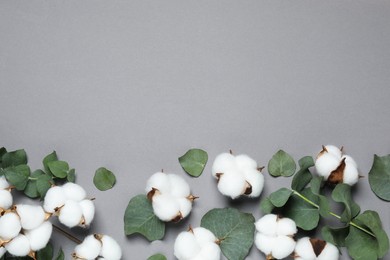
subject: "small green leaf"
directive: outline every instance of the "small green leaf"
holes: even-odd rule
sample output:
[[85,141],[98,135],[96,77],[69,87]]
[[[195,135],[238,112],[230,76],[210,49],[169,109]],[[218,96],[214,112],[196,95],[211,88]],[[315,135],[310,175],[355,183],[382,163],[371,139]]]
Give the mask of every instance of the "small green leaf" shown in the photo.
[[116,179],[115,175],[110,171],[107,169],[103,167],[100,168],[95,171],[95,175],[93,179],[93,182],[96,188],[102,191],[105,191],[110,189],[115,185]]
[[27,155],[24,149],[19,149],[21,150],[17,150],[10,152],[8,152],[2,155],[2,168],[6,168],[11,166],[15,166],[27,164]]
[[53,152],[45,156],[42,162],[45,170],[47,173],[51,173],[51,172],[48,165],[49,163],[54,161],[58,161],[58,159],[57,155],[55,151],[53,151]]
[[58,253],[55,259],[56,260],[64,260],[65,259],[63,250],[61,249],[63,248],[60,248]]
[[272,211],[275,207],[272,203],[269,198],[265,198],[261,201],[260,206],[260,208],[263,214],[268,214],[272,212]]
[[3,168],[2,163],[2,159],[3,155],[7,153],[7,151],[5,147],[1,147],[0,150],[0,168]]
[[37,259],[52,259],[53,257],[53,245],[52,247],[51,243],[48,243],[45,248],[41,249],[42,250],[37,251]]
[[[283,212],[284,216],[288,217],[292,219],[296,222],[296,225],[304,230],[311,230],[317,227],[319,222],[320,217],[318,208],[312,205],[294,193],[290,198],[284,207]],[[310,189],[306,187],[300,194],[312,202],[318,204],[318,197],[312,193]]]
[[56,177],[61,179],[67,177],[68,172],[69,170],[69,166],[67,162],[63,161],[50,161],[52,162],[48,162],[47,165],[51,173]]
[[296,168],[296,164],[294,160],[289,154],[282,150],[280,150],[275,154],[274,154],[268,164],[268,170],[271,175],[275,177],[284,176],[286,177],[291,176],[295,173]]
[[131,235],[137,233],[139,233],[150,241],[158,240],[163,238],[165,233],[165,223],[158,219],[154,214],[152,206],[150,202],[145,195],[141,195],[136,196],[131,199],[126,209],[124,217],[124,230],[126,235]]
[[253,244],[255,228],[254,224],[255,220],[252,214],[244,213],[232,208],[225,208],[223,209],[212,209],[203,216],[201,220],[201,226],[209,230],[217,237],[220,242],[220,247],[223,254],[230,260],[243,260],[248,255],[249,251]]
[[40,196],[38,191],[37,188],[36,182],[38,179],[38,177],[45,174],[43,171],[39,169],[33,172],[32,172],[28,182],[24,190],[25,195],[31,198],[36,198]]
[[160,254],[155,254],[151,256],[146,260],[167,260],[167,259],[164,255]]
[[373,164],[368,176],[370,186],[373,192],[380,198],[387,201],[390,201],[390,154],[382,157],[375,155]]
[[341,183],[337,184],[332,193],[332,197],[334,201],[343,203],[345,207],[344,211],[341,215],[341,221],[347,223],[353,219],[353,218],[359,214],[360,210],[360,209],[359,205],[354,202],[352,198],[351,191],[351,186]]
[[47,174],[43,174],[45,175],[40,175],[37,180],[36,183],[37,190],[39,194],[42,199],[45,197],[46,193],[50,188],[52,186],[52,182],[53,180],[51,176]]
[[330,213],[331,209],[329,199],[325,196],[321,195],[320,191],[321,191],[322,186],[323,182],[323,177],[319,176],[314,176],[310,182],[310,188],[313,194],[317,196],[318,198],[319,212],[322,217],[327,217],[331,216]]
[[337,228],[331,228],[326,226],[322,228],[321,233],[324,240],[333,244],[339,247],[345,247],[345,240],[349,233],[349,226],[345,227]]
[[269,199],[272,204],[276,207],[280,207],[284,206],[290,197],[293,192],[292,190],[285,188],[280,188],[280,189],[270,194]]
[[204,150],[198,149],[190,149],[182,156],[178,158],[179,162],[184,170],[185,172],[194,177],[198,177],[201,175],[208,160],[208,154]]
[[28,182],[28,179],[30,175],[30,169],[28,165],[19,165],[15,166],[12,166],[7,168],[4,172],[6,177],[10,184],[14,186],[18,190],[24,190]]
[[71,168],[73,169],[70,169],[67,176],[67,180],[68,182],[72,182],[75,183],[76,177],[75,169]]
[[309,169],[310,167],[314,166],[314,162],[312,157],[311,156],[308,156],[301,158],[298,162],[300,169],[294,176],[291,184],[291,188],[299,192],[302,191],[311,180],[312,179],[312,175]]

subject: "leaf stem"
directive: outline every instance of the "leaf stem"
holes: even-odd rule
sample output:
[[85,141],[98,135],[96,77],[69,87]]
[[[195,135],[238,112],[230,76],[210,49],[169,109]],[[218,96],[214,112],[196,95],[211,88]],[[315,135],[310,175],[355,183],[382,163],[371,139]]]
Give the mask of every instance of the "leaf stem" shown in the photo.
[[[293,194],[297,196],[309,204],[318,209],[320,209],[320,206],[309,199],[300,193],[295,190],[292,190]],[[349,221],[348,224],[370,235],[375,238],[376,237],[375,234],[353,222],[354,221]],[[328,213],[332,216],[338,219],[341,219],[341,216],[333,212],[329,211]]]
[[82,242],[82,241],[68,232],[56,225],[52,224],[52,225],[55,230],[63,235],[69,239],[77,244],[81,244]]

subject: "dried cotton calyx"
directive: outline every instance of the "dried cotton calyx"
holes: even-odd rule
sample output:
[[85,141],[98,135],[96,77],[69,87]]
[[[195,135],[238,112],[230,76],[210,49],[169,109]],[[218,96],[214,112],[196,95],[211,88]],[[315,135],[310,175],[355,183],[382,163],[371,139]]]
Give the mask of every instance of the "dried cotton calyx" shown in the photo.
[[90,235],[85,238],[83,242],[76,247],[73,254],[72,253],[72,258],[75,259],[92,260],[98,258],[98,259],[117,260],[121,259],[122,255],[121,249],[118,243],[111,237],[107,235],[95,234],[94,235]]
[[339,252],[336,246],[328,242],[322,240],[306,237],[302,237],[304,238],[299,239],[296,246],[295,251],[294,259],[297,260],[339,260]]
[[92,221],[94,217],[95,209],[94,205],[91,199],[86,198],[86,193],[84,189],[79,185],[69,182],[61,186],[55,186],[49,189],[45,195],[44,204],[44,209],[46,212],[58,215],[60,222],[70,228],[77,226],[81,226],[85,227],[89,225]]
[[188,231],[179,234],[175,241],[174,248],[174,254],[177,259],[182,260],[219,260],[221,255],[219,246],[217,245],[218,241],[213,233],[207,229],[199,227],[193,229],[190,227]]
[[287,257],[293,253],[296,243],[293,237],[296,233],[297,229],[296,225],[294,221],[288,218],[281,218],[274,214],[267,214],[257,221],[255,224],[257,232],[255,238],[255,244],[258,249],[267,255],[267,259],[282,259]]
[[212,168],[212,174],[218,181],[218,189],[224,196],[229,196],[234,199],[242,195],[245,195],[251,197],[257,197],[261,194],[264,184],[264,177],[261,173],[261,168],[258,167],[257,162],[248,156],[243,154],[235,156],[230,153],[223,153],[218,155],[214,161]]
[[168,174],[161,172],[157,172],[148,179],[146,187],[147,196],[152,202],[153,212],[160,220],[168,222],[171,221],[177,222],[186,217],[191,211],[193,202],[197,197],[191,195],[189,186],[183,178],[174,174]]
[[13,202],[13,198],[11,194],[11,189],[10,185],[7,181],[5,177],[6,176],[0,176],[0,211],[1,209],[5,210],[8,209],[12,206]]
[[347,155],[343,155],[343,148],[340,149],[335,146],[331,145],[325,145],[322,149],[317,156],[315,163],[315,167],[318,174],[323,177],[329,183],[334,184],[343,183],[347,184],[351,186],[357,183],[359,178],[359,174],[356,163],[353,158]]

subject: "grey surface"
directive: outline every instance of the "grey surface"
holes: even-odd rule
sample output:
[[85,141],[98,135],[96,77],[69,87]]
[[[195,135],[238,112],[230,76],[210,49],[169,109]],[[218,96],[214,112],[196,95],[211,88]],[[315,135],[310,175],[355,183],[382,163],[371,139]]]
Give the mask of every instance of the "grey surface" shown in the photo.
[[[97,215],[90,232],[106,233],[116,238],[122,247],[125,259],[145,259],[153,253],[164,252],[171,260],[175,236],[189,224],[198,227],[202,215],[214,207],[236,206],[255,215],[256,219],[261,216],[258,206],[260,199],[233,204],[219,194],[210,173],[211,163],[217,154],[231,149],[236,153],[247,153],[265,166],[273,153],[282,148],[298,159],[305,155],[315,155],[323,144],[344,145],[345,149],[358,162],[362,175],[366,176],[371,166],[374,152],[381,155],[390,153],[390,87],[390,1],[127,1],[2,1],[0,5],[0,144],[10,149],[26,148],[32,168],[38,168],[43,157],[54,149],[77,170],[77,183],[83,185],[91,196],[96,197]],[[184,176],[200,199],[196,202],[191,216],[177,226],[169,225],[164,241],[150,243],[140,237],[124,237],[122,216],[130,198],[144,192],[144,185],[149,176],[162,168]],[[191,147],[202,148],[209,152],[210,161],[201,177],[193,179],[185,175],[177,161],[178,157]],[[390,233],[390,205],[377,199],[370,190],[367,178],[362,178],[355,190],[355,199],[363,208],[379,211],[386,231]],[[118,182],[114,189],[104,192],[97,191],[92,182],[94,171],[102,165],[116,173]],[[273,179],[265,172],[267,183],[261,199],[277,188],[290,184],[290,179]],[[55,234],[55,243],[64,247],[68,256],[75,245]],[[246,259],[264,259],[263,255],[254,248]]]

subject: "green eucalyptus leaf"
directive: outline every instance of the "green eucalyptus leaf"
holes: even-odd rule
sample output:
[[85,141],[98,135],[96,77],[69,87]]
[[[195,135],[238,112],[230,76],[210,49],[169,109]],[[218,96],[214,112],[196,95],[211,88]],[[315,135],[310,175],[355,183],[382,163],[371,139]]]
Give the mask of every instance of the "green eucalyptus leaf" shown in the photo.
[[253,244],[255,228],[254,224],[255,220],[252,214],[244,213],[232,208],[225,208],[223,209],[212,209],[203,216],[201,220],[201,226],[209,230],[217,237],[220,242],[220,247],[223,254],[230,260],[243,260],[248,255],[249,251]]
[[74,183],[76,179],[76,176],[75,169],[70,169],[67,175],[67,180],[68,182],[72,182]]
[[3,168],[2,163],[2,159],[3,155],[7,153],[7,151],[5,147],[1,147],[0,150],[0,168]]
[[149,257],[147,260],[167,260],[167,258],[162,254],[158,254],[160,253],[156,254],[155,254]]
[[272,211],[275,207],[272,203],[268,197],[262,200],[260,204],[260,208],[263,214],[268,214],[272,212]]
[[373,164],[368,176],[370,186],[373,192],[380,198],[387,201],[390,201],[390,155],[382,156],[375,155]]
[[322,217],[329,217],[331,209],[329,199],[325,196],[321,195],[321,190],[323,183],[323,177],[319,176],[314,176],[310,182],[310,188],[313,194],[317,196],[318,198],[319,212]]
[[310,167],[314,166],[314,162],[312,157],[310,156],[306,156],[302,158],[298,161],[298,162],[300,169],[294,176],[291,184],[291,188],[294,190],[299,191],[297,192],[302,191],[311,180],[312,179],[312,175],[309,169]]
[[58,161],[58,157],[57,156],[56,151],[53,151],[53,152],[45,156],[42,162],[45,170],[47,173],[51,173],[51,172],[48,165],[49,163],[54,161]]
[[43,171],[38,169],[31,173],[31,175],[27,184],[24,190],[25,195],[31,198],[36,198],[40,196],[39,191],[38,193],[36,182],[38,179],[38,177],[45,174]]
[[52,161],[47,163],[48,167],[50,171],[55,177],[63,179],[63,178],[67,177],[68,172],[69,170],[69,166],[67,162],[63,161]]
[[380,218],[377,212],[373,211],[366,211],[354,218],[354,223],[360,226],[373,233],[375,236],[366,233],[352,225],[350,227],[350,231],[345,241],[346,246],[350,255],[354,259],[364,260],[371,259],[376,259],[381,258],[386,255],[389,249],[389,241],[388,237],[386,233],[383,229]]
[[94,184],[96,188],[102,191],[105,191],[110,189],[115,185],[116,179],[115,175],[110,171],[107,169],[103,167],[102,167],[98,169],[97,169],[94,176],[93,181]]
[[10,152],[8,152],[2,155],[2,168],[6,168],[12,166],[24,165],[27,164],[27,155],[24,149],[19,149],[21,150],[17,150]]
[[282,150],[280,150],[275,154],[274,154],[268,164],[268,171],[271,175],[275,177],[284,176],[286,177],[291,176],[295,173],[296,168],[296,164],[294,160],[289,154]]
[[269,199],[272,204],[276,207],[280,207],[284,206],[289,199],[291,195],[293,192],[292,190],[285,188],[281,188],[271,194],[270,193]]
[[333,228],[326,226],[322,228],[321,233],[324,240],[333,244],[339,247],[345,247],[345,240],[349,233],[349,226],[338,228]]
[[55,259],[56,260],[64,260],[65,258],[64,253],[62,249],[63,248],[60,248],[58,253]]
[[137,233],[139,233],[150,241],[158,240],[163,238],[165,233],[165,223],[158,219],[155,215],[151,204],[146,195],[140,195],[135,196],[131,199],[126,209],[124,217],[124,230],[126,235],[131,235]]
[[42,259],[52,259],[53,257],[53,245],[52,247],[51,243],[48,243],[45,248],[42,249],[36,252],[36,255],[38,260]]
[[12,166],[5,169],[4,173],[9,183],[14,186],[18,190],[24,190],[28,182],[30,174],[30,169],[28,165],[19,165],[15,166]]
[[351,186],[341,183],[337,184],[332,193],[332,197],[334,201],[343,203],[345,208],[342,214],[341,215],[341,221],[347,223],[350,221],[359,214],[360,210],[360,208],[358,204],[353,201],[351,193]]
[[201,149],[190,149],[182,156],[178,158],[179,162],[184,170],[185,172],[194,177],[198,177],[201,175],[208,160],[208,153]]
[[42,199],[45,197],[46,193],[51,187],[53,183],[53,180],[51,176],[47,174],[42,175],[38,176],[36,183],[36,187],[39,194]]
[[[295,193],[294,193],[283,208],[283,215],[292,219],[295,221],[297,226],[304,230],[311,230],[317,227],[319,222],[320,217],[318,208],[303,199]],[[312,193],[310,189],[306,188],[299,194],[304,197],[308,200],[316,204],[318,203],[318,197]]]

